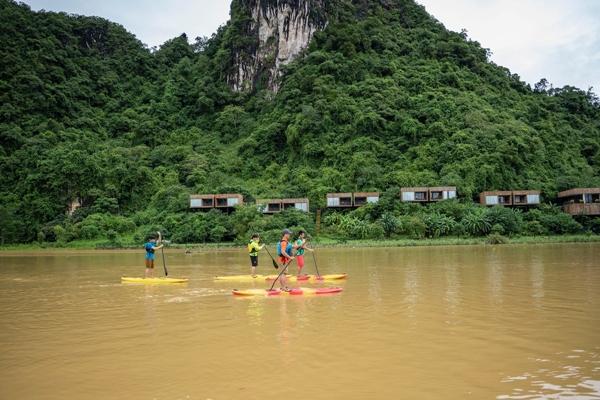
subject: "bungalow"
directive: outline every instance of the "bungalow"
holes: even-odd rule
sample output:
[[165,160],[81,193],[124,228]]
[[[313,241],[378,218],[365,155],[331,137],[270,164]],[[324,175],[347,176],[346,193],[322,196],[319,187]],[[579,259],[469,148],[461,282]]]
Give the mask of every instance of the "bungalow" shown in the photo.
[[449,187],[429,187],[429,202],[436,202],[445,200],[449,199],[453,199],[457,197],[457,191],[456,187],[447,186]]
[[190,195],[190,209],[204,209],[213,208],[215,204],[215,195],[211,194],[205,194],[201,195]]
[[257,208],[265,214],[271,214],[279,212],[283,209],[282,204],[282,199],[256,199]]
[[510,206],[512,205],[512,191],[488,191],[480,193],[480,204],[488,206],[493,206],[497,205]]
[[541,192],[534,190],[523,190],[519,191],[513,191],[513,206],[532,206],[540,204],[540,196]]
[[425,203],[429,201],[429,187],[408,187],[406,188],[401,188],[401,200],[404,202],[418,202]]
[[283,199],[282,201],[282,205],[283,209],[293,208],[306,212],[310,211],[309,210],[309,200],[306,198],[292,198],[290,199]]
[[334,208],[349,208],[353,206],[353,197],[352,193],[327,193],[327,207]]
[[365,204],[376,203],[379,201],[380,193],[376,192],[358,192],[353,194],[353,203],[355,207],[359,207],[365,205]]
[[564,212],[565,212],[571,215],[600,215],[600,188],[576,188],[565,191],[559,192],[557,197],[561,200]]
[[239,205],[243,205],[243,196],[240,194],[215,194],[215,208],[232,208]]

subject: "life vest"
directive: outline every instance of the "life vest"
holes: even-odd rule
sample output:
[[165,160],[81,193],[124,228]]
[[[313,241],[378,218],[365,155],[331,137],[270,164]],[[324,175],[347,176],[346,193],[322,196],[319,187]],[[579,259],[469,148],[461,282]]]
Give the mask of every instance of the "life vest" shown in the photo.
[[290,256],[292,256],[292,252],[293,248],[292,244],[288,241],[282,239],[278,244],[277,249],[278,256],[284,256],[282,250],[282,243],[284,242],[286,243],[285,248],[285,252]]
[[145,244],[145,248],[146,252],[151,253],[149,254],[153,254],[155,253],[154,246],[153,244],[148,242],[148,243]]

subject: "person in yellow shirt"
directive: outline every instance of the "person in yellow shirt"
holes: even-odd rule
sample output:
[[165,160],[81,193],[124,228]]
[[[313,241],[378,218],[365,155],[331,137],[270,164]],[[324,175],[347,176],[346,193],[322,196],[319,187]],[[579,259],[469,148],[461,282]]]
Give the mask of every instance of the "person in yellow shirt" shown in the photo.
[[258,265],[258,252],[263,249],[265,245],[259,245],[260,237],[258,233],[254,233],[251,238],[250,242],[248,244],[248,250],[250,258],[251,264],[251,273],[252,277],[256,277],[256,269]]

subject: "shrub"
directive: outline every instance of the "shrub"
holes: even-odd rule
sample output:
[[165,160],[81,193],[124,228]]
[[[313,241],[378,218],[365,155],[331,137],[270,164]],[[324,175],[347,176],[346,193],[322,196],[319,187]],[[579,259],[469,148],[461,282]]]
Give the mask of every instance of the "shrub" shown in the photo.
[[529,235],[535,236],[544,235],[548,233],[547,229],[538,221],[529,221],[525,224],[524,231],[525,233]]
[[461,224],[466,232],[473,236],[480,236],[488,234],[490,232],[492,225],[489,217],[484,208],[475,208],[465,215],[462,220]]
[[518,210],[507,208],[501,206],[498,206],[487,209],[486,214],[492,226],[498,224],[502,226],[505,234],[511,235],[520,233],[522,229],[523,223],[522,213]]
[[451,233],[454,229],[456,222],[453,218],[437,213],[433,213],[425,216],[424,221],[426,228],[426,236],[435,238],[447,235]]
[[491,229],[491,234],[499,235],[503,235],[505,232],[503,225],[499,224],[494,224]]
[[405,216],[400,218],[400,232],[409,236],[414,239],[421,239],[425,237],[427,227],[424,221],[420,217],[416,216]]
[[384,213],[379,221],[382,228],[385,236],[388,237],[397,232],[400,226],[398,219],[394,215],[390,213]]
[[561,212],[553,214],[543,214],[540,218],[540,222],[549,232],[557,234],[573,233],[577,233],[582,231],[582,225],[575,221],[571,215]]
[[492,233],[487,237],[486,242],[487,244],[496,245],[502,244],[506,244],[509,242],[508,238],[500,234]]

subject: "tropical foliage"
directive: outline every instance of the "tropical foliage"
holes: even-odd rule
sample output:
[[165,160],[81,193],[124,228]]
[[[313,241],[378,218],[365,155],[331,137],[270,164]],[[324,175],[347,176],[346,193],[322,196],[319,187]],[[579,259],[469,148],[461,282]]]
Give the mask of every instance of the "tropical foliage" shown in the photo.
[[[480,210],[469,203],[481,190],[514,188],[541,189],[550,201],[559,190],[575,186],[600,186],[600,104],[594,92],[570,87],[552,88],[544,79],[532,89],[514,73],[489,61],[489,51],[462,33],[449,32],[412,0],[365,1],[337,0],[329,11],[327,28],[315,36],[304,56],[286,67],[277,94],[263,88],[243,93],[232,92],[224,78],[232,65],[232,52],[249,41],[235,17],[210,38],[198,38],[191,45],[185,35],[169,40],[157,49],[148,49],[121,26],[99,18],[33,11],[11,0],[0,0],[0,239],[1,243],[127,237],[142,241],[145,232],[161,229],[176,241],[191,242],[241,240],[254,230],[274,235],[282,226],[314,227],[314,216],[290,212],[265,219],[249,206],[229,215],[218,212],[188,213],[189,193],[242,193],[248,202],[260,197],[309,197],[313,211],[324,206],[326,192],[373,190],[397,194],[397,186],[455,184],[466,202],[418,209],[399,203],[394,195],[384,196],[379,206],[327,218],[323,229],[350,238],[377,238],[385,236],[437,237],[447,235],[484,235],[494,231],[506,235],[574,232],[582,229],[580,223],[552,209],[523,214],[503,209]],[[72,216],[65,213],[75,199],[82,205]],[[597,221],[580,222],[598,232]]]

